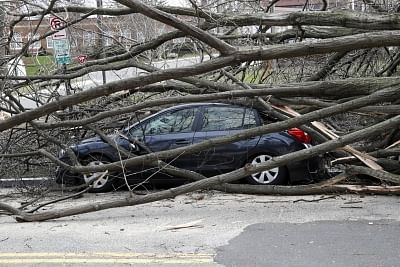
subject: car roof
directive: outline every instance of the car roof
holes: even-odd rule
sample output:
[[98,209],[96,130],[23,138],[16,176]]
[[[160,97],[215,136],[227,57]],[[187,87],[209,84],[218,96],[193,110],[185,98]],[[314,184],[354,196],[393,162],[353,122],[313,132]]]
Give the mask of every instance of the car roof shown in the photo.
[[[159,111],[155,113],[150,115],[145,118],[146,120],[156,116],[161,113],[163,113],[167,111],[170,111],[188,107],[193,107],[212,106],[234,106],[241,107],[241,105],[233,104],[222,103],[214,102],[198,102],[194,103],[190,103],[177,105],[170,107],[162,109]],[[124,127],[124,130],[130,129],[140,123],[141,122],[137,122],[133,124],[126,127]]]
[[167,108],[161,110],[158,112],[163,112],[167,110],[171,110],[178,109],[186,107],[190,107],[207,106],[240,106],[238,105],[231,104],[212,102],[197,102],[195,103],[190,103],[177,105]]

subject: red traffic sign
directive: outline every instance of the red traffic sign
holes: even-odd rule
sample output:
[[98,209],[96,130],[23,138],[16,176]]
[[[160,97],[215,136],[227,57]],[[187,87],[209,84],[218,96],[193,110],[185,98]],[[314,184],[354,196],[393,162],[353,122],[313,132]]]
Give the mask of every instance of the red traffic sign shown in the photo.
[[86,63],[87,59],[87,55],[79,55],[77,58],[80,64],[82,64]]
[[58,30],[64,26],[64,21],[58,17],[52,17],[54,16],[50,17],[50,26],[52,30]]
[[51,29],[52,30],[57,32],[52,35],[52,39],[54,40],[58,40],[67,39],[67,35],[65,27],[64,29],[65,23],[61,18],[53,16],[51,16],[49,21]]

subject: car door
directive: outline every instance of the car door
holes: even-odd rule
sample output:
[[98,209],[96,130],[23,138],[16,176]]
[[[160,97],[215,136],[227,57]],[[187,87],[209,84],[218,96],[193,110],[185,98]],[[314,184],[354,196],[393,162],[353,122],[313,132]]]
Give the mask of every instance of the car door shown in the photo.
[[[194,124],[198,115],[199,108],[195,107],[189,107],[176,110],[167,111],[142,122],[131,131],[130,135],[136,138],[142,139],[142,140],[151,151],[155,152],[167,150],[184,146],[190,145],[193,143],[194,131]],[[170,162],[174,166],[187,169],[190,169],[194,167],[193,161],[191,159],[190,155],[184,153],[173,159],[167,160],[165,162]]]
[[[215,106],[212,105],[203,107],[199,130],[195,134],[193,142],[197,143],[214,138],[236,134],[245,129],[257,126],[259,122],[253,109],[237,106],[231,106],[227,105],[221,106]],[[242,140],[234,143],[217,146],[201,152],[195,156],[197,170],[205,172],[222,172],[238,168],[246,161],[247,157],[256,146],[260,137],[257,137],[246,140]]]

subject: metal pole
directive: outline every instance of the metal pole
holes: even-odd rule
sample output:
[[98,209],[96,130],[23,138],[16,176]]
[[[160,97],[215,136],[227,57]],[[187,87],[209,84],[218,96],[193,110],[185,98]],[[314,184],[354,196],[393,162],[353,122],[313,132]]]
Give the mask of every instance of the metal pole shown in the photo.
[[[100,53],[100,58],[104,58],[105,56],[103,51],[104,49],[104,42],[103,29],[104,29],[102,20],[103,16],[101,15],[97,15],[97,19],[96,19],[98,30],[99,35],[99,39],[98,46],[100,47],[101,55]],[[103,84],[107,83],[106,82],[106,72],[104,71],[102,71],[102,76]],[[97,8],[102,8],[103,6],[102,0],[97,0]]]
[[[69,95],[71,95],[71,86],[70,81],[69,79],[65,79],[64,82],[66,93],[67,97]],[[67,73],[67,64],[63,63],[65,64],[62,64],[62,73],[65,74]],[[68,109],[70,113],[67,117],[67,118],[71,118],[72,114],[73,108],[71,105]]]
[[[64,82],[65,85],[66,95],[71,95],[71,90],[70,81],[69,79],[65,79]],[[62,64],[62,74],[66,74],[67,72],[67,66],[64,62],[64,64]]]
[[[7,71],[7,64],[8,62],[5,57],[6,55],[6,49],[5,45],[1,46],[0,47],[0,71],[0,75],[5,75]],[[5,19],[6,19],[5,15],[5,11],[3,7],[3,5],[0,1],[0,40],[3,40],[4,36],[4,29],[6,29],[6,23]],[[3,91],[5,85],[3,79],[1,79],[0,82],[0,91]]]

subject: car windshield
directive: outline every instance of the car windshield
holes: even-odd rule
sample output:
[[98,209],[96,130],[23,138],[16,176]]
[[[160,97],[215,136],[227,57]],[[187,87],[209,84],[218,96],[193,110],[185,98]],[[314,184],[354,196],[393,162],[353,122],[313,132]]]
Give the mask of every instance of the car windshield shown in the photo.
[[[163,112],[161,111],[159,112],[157,112],[146,117],[141,120],[136,116],[131,118],[129,121],[127,126],[123,127],[120,131],[122,134],[127,135],[131,129],[135,127],[142,122],[156,116],[161,113]],[[134,121],[135,120],[137,121]]]
[[192,130],[192,126],[194,121],[195,115],[199,109],[198,107],[185,107],[185,108],[169,110],[163,110],[147,117],[142,120],[136,121],[132,123],[120,130],[122,134],[136,138],[143,137],[143,135],[147,135],[162,134],[170,133],[187,132]]

